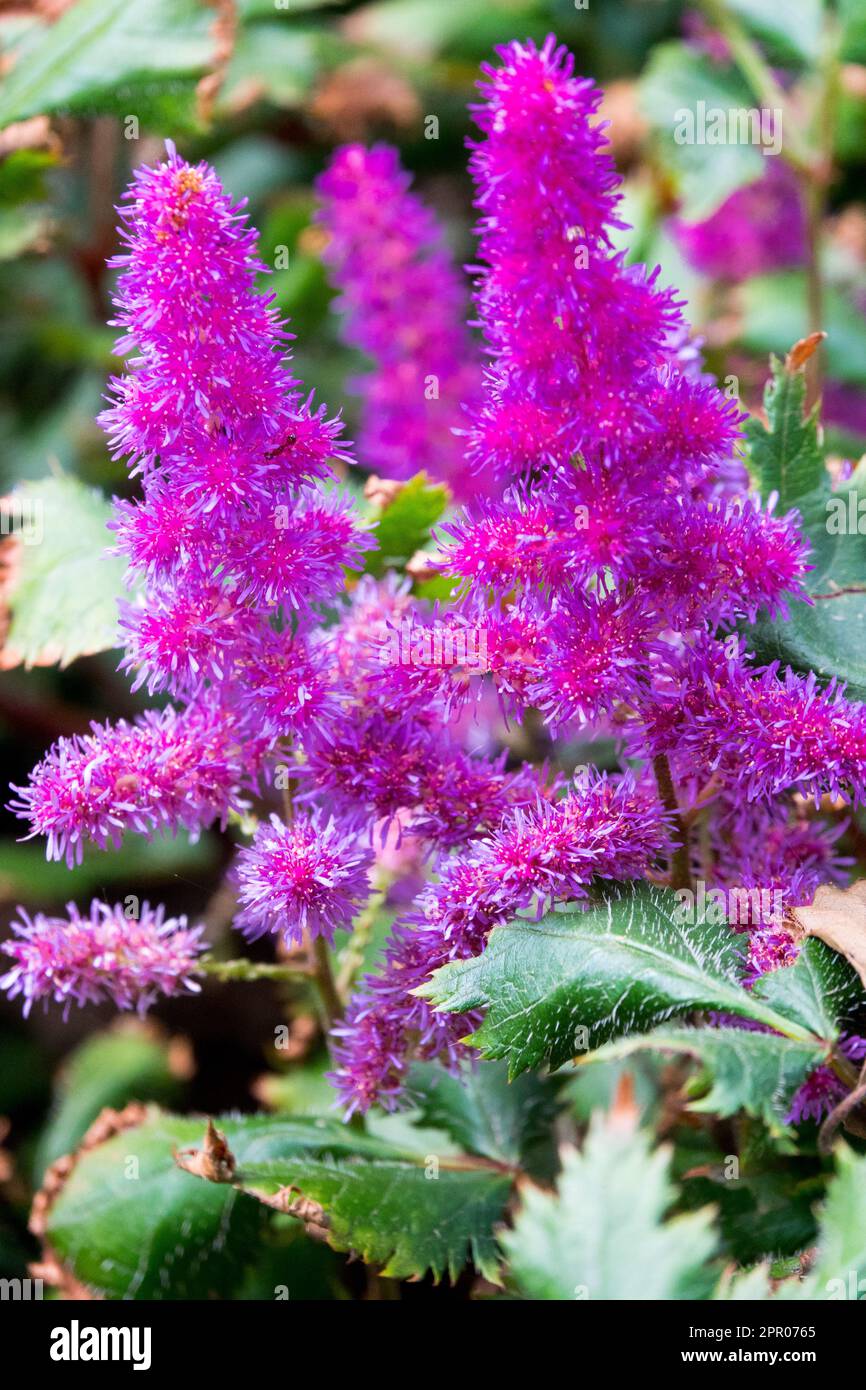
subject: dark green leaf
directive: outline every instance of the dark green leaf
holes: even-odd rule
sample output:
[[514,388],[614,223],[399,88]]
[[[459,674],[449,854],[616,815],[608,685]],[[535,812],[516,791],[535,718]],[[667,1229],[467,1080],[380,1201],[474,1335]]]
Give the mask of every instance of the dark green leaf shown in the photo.
[[417,1063],[410,1071],[408,1090],[418,1106],[420,1124],[444,1130],[466,1151],[506,1164],[519,1165],[544,1141],[549,1139],[557,1106],[556,1085],[551,1081],[530,1074],[509,1082],[505,1064],[482,1062],[475,1065],[465,1065],[456,1076],[435,1063]]
[[367,1261],[383,1266],[384,1275],[395,1278],[420,1277],[429,1270],[438,1279],[446,1272],[455,1279],[469,1255],[480,1272],[495,1280],[497,1265],[492,1227],[501,1219],[512,1187],[511,1175],[458,1158],[402,1152],[387,1142],[366,1136],[333,1121],[253,1117],[217,1123],[225,1132],[238,1164],[235,1180],[240,1189],[277,1209],[291,1212],[298,1197],[323,1208],[318,1224],[326,1225],[329,1243],[339,1251],[356,1251]]
[[794,505],[799,510],[804,531],[811,545],[811,570],[804,581],[808,592],[816,597],[813,604],[794,602],[788,619],[762,620],[743,631],[748,647],[760,661],[776,661],[803,673],[813,670],[826,680],[834,676],[847,682],[851,699],[866,699],[866,573],[866,535],[860,532],[859,500],[866,470],[858,470],[847,483],[832,493],[822,456],[815,415],[803,419],[805,387],[802,371],[791,373],[774,359],[771,380],[765,396],[769,428],[752,419],[748,429],[752,470],[765,497],[770,490],[779,491],[782,511]]
[[710,1009],[753,1018],[793,1037],[808,1038],[808,1029],[774,1010],[739,983],[741,967],[736,938],[728,926],[703,918],[684,926],[679,902],[673,892],[642,885],[628,888],[585,911],[552,912],[537,923],[519,919],[493,930],[482,956],[442,967],[418,993],[448,1012],[486,1009],[486,1019],[470,1041],[489,1058],[507,1057],[511,1076],[547,1061],[555,1068],[580,1051],[633,1032],[639,1032],[694,1009]]
[[804,943],[794,963],[790,966],[767,973],[758,980],[752,992],[786,1017],[801,1025],[819,1038],[832,1042],[838,1035],[840,1023],[863,998],[863,989],[855,971],[845,958],[818,939],[808,938]]
[[183,1067],[188,1059],[153,1026],[137,1020],[123,1020],[107,1031],[93,1035],[72,1052],[63,1064],[58,1081],[54,1105],[38,1147],[34,1170],[38,1181],[49,1163],[74,1150],[91,1124],[105,1107],[119,1109],[131,1101],[157,1101],[168,1103],[178,1098]]
[[261,1223],[261,1214],[233,1188],[204,1182],[175,1167],[171,1150],[195,1145],[202,1136],[202,1120],[179,1119],[151,1108],[141,1122],[79,1152],[73,1170],[63,1183],[46,1216],[45,1238],[66,1272],[104,1298],[149,1300],[229,1297],[240,1283]]

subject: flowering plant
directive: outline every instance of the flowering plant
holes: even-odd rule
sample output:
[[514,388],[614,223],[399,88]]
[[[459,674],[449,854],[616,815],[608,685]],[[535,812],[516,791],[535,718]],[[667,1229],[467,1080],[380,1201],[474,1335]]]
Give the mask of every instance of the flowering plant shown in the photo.
[[[195,1191],[205,1233],[220,1227],[239,1188],[238,1248],[249,1242],[255,1201],[288,1215],[391,1280],[473,1273],[522,1297],[771,1297],[770,1256],[795,1257],[814,1240],[815,1216],[794,1187],[836,1151],[835,1202],[862,1200],[863,1159],[846,1146],[866,1137],[864,900],[848,852],[866,790],[866,705],[829,648],[835,605],[859,590],[839,579],[846,541],[822,522],[858,483],[826,468],[814,390],[819,331],[773,362],[763,413],[749,417],[706,369],[676,291],[623,251],[619,182],[595,86],[556,39],[505,44],[482,70],[470,158],[478,239],[471,310],[440,231],[390,146],[342,145],[318,181],[317,225],[346,340],[366,353],[370,368],[350,384],[361,403],[357,445],[288,366],[291,338],[259,276],[255,231],[207,162],[189,163],[173,147],[138,171],[123,201],[113,319],[127,368],[112,379],[100,423],[138,492],[113,504],[112,548],[126,566],[121,669],[156,702],[146,713],[59,738],[15,793],[12,807],[51,859],[79,865],[87,849],[113,852],[134,836],[231,831],[233,847],[218,905],[191,923],[137,900],[17,916],[0,986],[29,1011],[108,1001],[143,1014],[161,1000],[233,980],[270,980],[287,993],[268,1101],[308,1058],[323,1113],[194,1120],[134,1105],[101,1121],[73,1175],[46,1185],[34,1217],[58,1282],[101,1288],[107,1267],[122,1268],[120,1222],[79,1240],[89,1161],[135,1150],[148,1175],[170,1172],[181,1196]],[[791,1160],[773,1200],[793,1203],[786,1230],[749,1190],[753,1230],[723,1237],[711,1211],[689,1197],[672,1220],[668,1160],[638,1125],[644,1103],[712,1119],[694,1191],[726,1207],[715,1159],[745,1163],[750,1144]],[[787,1285],[790,1296],[821,1298],[840,1276],[830,1204],[812,1273]],[[606,1282],[607,1255],[588,1215],[601,1203],[636,1256]],[[583,1148],[556,1153],[556,1127],[581,1125],[593,1083],[612,1098],[608,1119],[593,1118]],[[165,1273],[157,1244],[136,1291],[150,1297]],[[778,638],[789,627],[812,659],[796,662]],[[228,920],[251,951],[226,951]],[[226,1288],[215,1254],[210,1288]]]

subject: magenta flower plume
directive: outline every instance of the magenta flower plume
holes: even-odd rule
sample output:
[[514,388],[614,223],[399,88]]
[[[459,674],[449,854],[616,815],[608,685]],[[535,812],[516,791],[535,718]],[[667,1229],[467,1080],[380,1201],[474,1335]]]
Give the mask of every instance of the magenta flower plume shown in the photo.
[[374,859],[371,851],[360,846],[357,836],[342,831],[332,818],[327,819],[318,810],[285,824],[275,815],[258,826],[252,844],[239,852],[235,867],[241,909],[234,922],[251,940],[268,933],[280,933],[287,944],[299,944],[305,931],[332,941],[336,929],[351,927],[352,918],[369,894],[368,870]]
[[116,326],[125,331],[118,350],[135,353],[133,374],[114,380],[115,405],[102,417],[119,454],[130,454],[145,468],[169,450],[174,456],[184,444],[200,445],[199,436],[235,442],[234,461],[240,476],[255,444],[259,455],[252,479],[268,471],[279,472],[284,482],[292,478],[291,449],[285,439],[299,402],[282,362],[288,339],[268,298],[255,291],[255,277],[266,268],[255,257],[255,231],[247,226],[241,205],[233,205],[207,164],[187,165],[168,144],[168,159],[157,167],[138,170],[121,211],[126,252],[110,263],[119,270]]
[[79,861],[85,842],[117,846],[125,831],[198,830],[242,807],[241,787],[252,782],[277,738],[294,734],[336,710],[332,682],[312,641],[317,604],[331,602],[371,540],[340,493],[319,486],[335,456],[347,458],[337,425],[289,373],[284,360],[289,338],[269,298],[255,287],[263,268],[254,254],[255,233],[207,164],[188,165],[169,144],[165,162],[137,173],[121,213],[126,252],[117,258],[116,325],[125,331],[118,350],[129,355],[129,371],[111,382],[112,403],[101,419],[115,449],[143,479],[143,498],[115,504],[115,546],[129,561],[128,581],[137,591],[120,615],[125,651],[121,664],[137,687],[169,692],[181,706],[57,742],[13,805],[47,841],[48,854]]
[[58,918],[39,913],[32,919],[22,908],[12,924],[13,937],[0,947],[14,961],[10,970],[0,978],[0,987],[12,999],[22,997],[25,1017],[36,1001],[54,999],[67,1013],[71,1004],[83,1005],[111,1000],[118,1008],[145,1012],[159,997],[199,991],[197,956],[207,948],[201,937],[204,927],[189,928],[185,917],[165,918],[163,906],[152,909],[146,901],[141,904],[138,918],[127,918],[121,904],[113,906],[94,900],[86,917],[71,902],[67,906],[68,918]]
[[642,266],[626,266],[621,255],[612,253],[609,229],[622,225],[616,215],[618,177],[604,148],[604,128],[594,120],[602,95],[591,81],[573,76],[574,60],[551,36],[542,46],[514,43],[499,49],[500,67],[484,66],[480,88],[485,100],[473,113],[484,138],[474,145],[470,165],[477,191],[480,272],[476,295],[484,333],[497,361],[482,409],[470,428],[469,457],[513,476],[523,455],[522,471],[554,469],[574,456],[627,458],[631,472],[660,474],[660,458],[701,459],[707,467],[730,452],[736,437],[738,413],[719,393],[671,370],[668,337],[681,323],[678,304]]
[[845,700],[843,688],[832,682],[822,690],[814,673],[804,676],[780,669],[778,662],[762,668],[750,668],[742,655],[728,655],[725,646],[707,636],[671,659],[671,682],[643,706],[645,742],[655,751],[673,751],[679,766],[698,766],[717,773],[726,787],[736,790],[749,801],[774,797],[792,789],[818,799],[823,792],[849,800],[862,800],[866,789],[866,706]]
[[240,788],[254,778],[262,749],[258,739],[242,742],[239,717],[212,699],[201,699],[180,712],[171,707],[161,712],[149,711],[132,725],[122,720],[113,725],[93,724],[91,733],[60,739],[35,769],[28,786],[14,788],[18,795],[11,808],[30,822],[30,836],[45,835],[48,859],[65,858],[70,867],[81,862],[85,844],[118,848],[127,830],[148,836],[161,829],[173,833],[182,827],[194,835],[215,821],[225,824],[230,811],[244,808]]
[[459,495],[466,495],[467,474],[462,465],[462,443],[453,431],[464,422],[460,404],[478,396],[481,367],[465,327],[465,292],[443,243],[443,237],[432,214],[409,189],[411,178],[400,166],[397,151],[381,144],[371,149],[352,144],[337,150],[317,185],[322,204],[319,220],[329,235],[324,257],[341,292],[337,307],[343,312],[345,339],[373,359],[375,370],[353,383],[363,402],[359,450],[363,463],[389,477],[407,478],[421,469],[449,481]]

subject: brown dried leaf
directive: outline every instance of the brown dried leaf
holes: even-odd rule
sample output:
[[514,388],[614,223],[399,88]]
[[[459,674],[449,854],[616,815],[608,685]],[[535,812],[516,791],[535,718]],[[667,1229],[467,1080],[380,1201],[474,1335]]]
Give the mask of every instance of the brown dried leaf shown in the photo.
[[845,891],[829,884],[818,887],[811,905],[792,909],[793,927],[804,935],[816,937],[847,958],[866,986],[866,880],[860,880]]
[[236,1162],[224,1134],[214,1126],[212,1119],[208,1117],[203,1146],[201,1150],[192,1149],[175,1151],[174,1158],[176,1165],[183,1170],[212,1182],[221,1183],[232,1182],[235,1173]]
[[800,369],[812,356],[822,341],[826,338],[827,334],[821,330],[810,334],[794,344],[786,357],[785,366],[787,372],[791,374]]

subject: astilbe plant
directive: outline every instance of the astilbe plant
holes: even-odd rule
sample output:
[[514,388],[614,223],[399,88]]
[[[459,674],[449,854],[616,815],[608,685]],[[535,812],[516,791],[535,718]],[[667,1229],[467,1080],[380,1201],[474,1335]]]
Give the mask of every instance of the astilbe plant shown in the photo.
[[[453,599],[435,607],[405,575],[358,576],[375,535],[334,478],[356,462],[338,424],[286,368],[289,336],[257,282],[254,233],[206,164],[189,165],[174,152],[137,175],[123,206],[115,321],[130,368],[113,382],[102,426],[141,484],[140,499],[114,505],[114,545],[129,563],[122,669],[172,702],[137,719],[57,742],[12,803],[53,857],[79,862],[84,846],[117,847],[125,835],[258,823],[231,868],[239,930],[251,939],[270,934],[290,952],[311,948],[329,1014],[334,1083],[343,1115],[415,1104],[412,1071],[421,1061],[460,1071],[478,1051],[466,1039],[499,1036],[494,993],[460,985],[479,959],[498,969],[490,938],[518,925],[533,952],[566,919],[582,942],[601,906],[612,924],[631,891],[647,891],[622,929],[602,928],[584,978],[588,998],[601,990],[600,1042],[700,1009],[724,1035],[749,1031],[806,1048],[788,1119],[822,1118],[851,1091],[864,1046],[852,1027],[833,1044],[779,1002],[802,951],[790,912],[848,876],[838,808],[864,799],[866,712],[837,685],[759,661],[749,647],[750,624],[806,603],[811,550],[796,513],[750,491],[741,459],[743,414],[703,370],[675,292],[613,247],[619,183],[597,115],[602,95],[551,37],[544,45],[510,43],[483,72],[470,163],[478,215],[474,310],[488,358],[484,370],[462,318],[462,290],[434,225],[388,147],[338,149],[320,182],[321,220],[349,340],[373,358],[373,370],[354,385],[364,400],[358,463],[402,480],[421,465],[468,499],[441,524],[426,577],[453,580]],[[201,954],[200,933],[147,908],[131,923],[116,909],[95,903],[89,917],[23,919],[5,950],[14,963],[2,983],[13,997],[143,1007],[220,966]],[[398,915],[380,959],[343,1007],[325,949],[385,885]],[[670,889],[689,894],[697,880],[782,895],[707,943],[706,925],[669,927]],[[650,902],[661,950],[726,983],[715,1006],[704,988],[647,985],[655,1006],[625,1003],[643,979],[636,924]],[[618,770],[584,767],[571,776],[505,755],[500,733],[529,747],[539,730],[562,767],[575,740],[613,739],[621,755]],[[593,1009],[576,998],[539,1039],[491,1044],[487,1055],[562,1060],[580,1050],[567,1036]],[[634,979],[603,995],[632,947]],[[530,976],[513,986],[533,1028]],[[285,802],[277,811],[269,791],[282,771]]]

